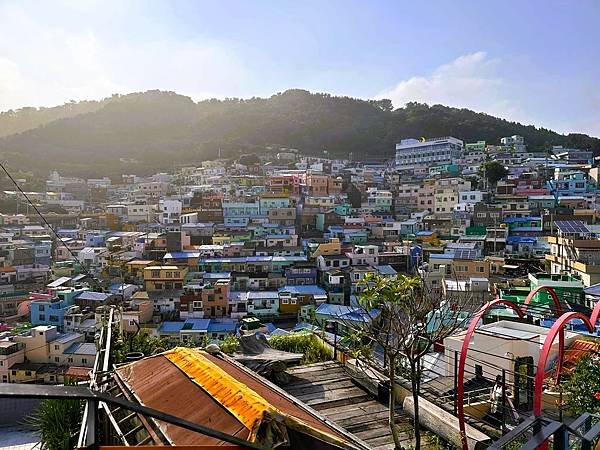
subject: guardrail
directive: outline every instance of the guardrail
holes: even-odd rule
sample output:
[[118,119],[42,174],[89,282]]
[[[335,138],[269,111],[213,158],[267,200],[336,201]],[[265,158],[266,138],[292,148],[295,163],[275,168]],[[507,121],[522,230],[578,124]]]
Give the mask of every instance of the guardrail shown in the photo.
[[[105,379],[109,376],[108,372],[109,368],[111,347],[113,327],[115,323],[115,307],[110,307],[106,324],[101,330],[97,345],[97,351],[92,372],[90,376],[90,388],[102,392],[106,386]],[[104,402],[100,402],[93,400],[88,400],[85,404],[78,440],[78,448],[86,447],[96,442],[97,428],[98,409],[103,408],[110,414],[108,408]]]

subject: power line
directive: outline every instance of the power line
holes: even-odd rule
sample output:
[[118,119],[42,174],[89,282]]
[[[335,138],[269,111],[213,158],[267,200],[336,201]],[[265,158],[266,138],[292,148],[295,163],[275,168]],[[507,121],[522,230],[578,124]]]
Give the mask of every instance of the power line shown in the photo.
[[[56,240],[58,240],[68,251],[75,260],[78,260],[78,258],[68,246],[62,240],[51,224],[47,220],[25,192],[22,189],[7,169],[4,163],[0,161],[0,166],[10,180],[21,194],[27,201],[29,205],[31,205],[34,210],[53,234]],[[87,275],[92,276],[85,266],[86,265],[81,264],[82,268]]]

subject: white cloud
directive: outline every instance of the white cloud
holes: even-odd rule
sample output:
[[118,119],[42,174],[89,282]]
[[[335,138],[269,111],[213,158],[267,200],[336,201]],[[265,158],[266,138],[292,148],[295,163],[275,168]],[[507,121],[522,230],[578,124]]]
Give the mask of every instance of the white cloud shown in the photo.
[[0,3],[0,111],[25,106],[46,106],[60,104],[68,100],[97,99],[116,93],[125,93],[150,89],[172,90],[199,99],[210,97],[242,96],[250,76],[240,59],[233,51],[221,43],[207,40],[178,40],[170,36],[135,42],[124,40],[119,42],[100,35],[91,28],[74,30],[67,27],[53,27],[40,19],[36,21],[33,15],[17,4],[11,3]]
[[517,120],[528,120],[520,109],[514,98],[510,93],[512,87],[508,81],[501,76],[502,68],[502,61],[497,58],[491,58],[484,52],[480,51],[461,56],[449,63],[440,66],[427,76],[416,76],[400,82],[394,87],[379,94],[377,98],[390,98],[397,108],[413,101],[467,108]]

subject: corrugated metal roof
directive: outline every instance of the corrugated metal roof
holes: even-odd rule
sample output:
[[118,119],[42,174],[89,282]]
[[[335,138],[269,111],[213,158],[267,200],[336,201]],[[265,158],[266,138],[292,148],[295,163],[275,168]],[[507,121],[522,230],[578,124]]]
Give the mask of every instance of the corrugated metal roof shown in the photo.
[[47,285],[48,288],[53,288],[58,287],[70,281],[71,279],[71,277],[61,277],[56,280],[52,282]]
[[[276,388],[249,371],[227,359],[211,355],[196,349],[184,348],[175,348],[159,355],[150,357],[119,367],[116,371],[116,375],[142,404],[188,420],[253,442],[257,441],[258,426],[274,421],[305,434],[310,434],[327,442],[332,442],[343,448],[356,448],[351,438],[324,421],[308,408],[304,408]],[[161,429],[173,445],[223,445],[222,441],[159,421]],[[278,429],[276,425],[272,432]]]
[[[250,431],[242,425],[234,416],[225,412],[219,403],[197,385],[192,383],[188,375],[179,369],[168,359],[162,355],[156,355],[116,369],[117,374],[127,387],[134,392],[139,402],[147,406],[185,419],[192,422],[225,432],[238,438],[247,439]],[[224,441],[184,429],[171,424],[158,421],[161,431],[166,435],[173,445],[222,445]]]
[[96,355],[96,347],[94,343],[83,343],[75,343],[70,346],[64,350],[63,354],[72,354],[87,355],[91,356]]
[[163,355],[184,372],[198,385],[208,393],[228,411],[251,432],[249,440],[254,441],[260,424],[266,412],[272,411],[272,406],[256,393],[211,362],[195,349],[177,348],[166,353]]

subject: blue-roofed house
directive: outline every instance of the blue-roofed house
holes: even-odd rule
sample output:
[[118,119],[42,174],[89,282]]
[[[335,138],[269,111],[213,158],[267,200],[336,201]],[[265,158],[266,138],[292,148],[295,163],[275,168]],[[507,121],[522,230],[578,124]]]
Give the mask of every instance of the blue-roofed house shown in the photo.
[[259,317],[277,317],[279,314],[279,295],[278,291],[250,291],[246,293],[247,307],[247,313]]
[[392,279],[396,279],[398,274],[396,270],[390,265],[379,265],[375,267],[375,268],[380,276],[386,277]]
[[375,318],[379,315],[379,311],[375,309],[367,311],[360,307],[341,305],[334,305],[325,303],[318,306],[315,311],[315,318],[318,324],[322,326],[324,324],[328,321],[334,321],[338,322],[338,331],[343,335],[344,330],[367,325]]
[[97,292],[91,291],[84,291],[75,297],[74,302],[77,305],[83,308],[89,307],[95,310],[96,307],[111,304],[117,302],[117,295],[110,293]]
[[157,333],[160,338],[169,338],[174,341],[180,339],[180,332],[182,329],[185,322],[173,321],[163,321],[158,328]]
[[129,300],[133,295],[136,292],[141,288],[137,285],[133,284],[121,283],[116,283],[109,286],[109,292],[120,297],[122,296],[125,300]]
[[93,367],[97,351],[95,343],[77,342],[72,344],[66,349],[64,351],[62,357],[62,361],[57,362],[55,359],[54,363],[87,367]]
[[197,319],[189,318],[183,322],[163,322],[159,328],[158,333],[161,338],[165,337],[169,338],[173,341],[180,341],[186,343],[203,343],[207,336],[210,319]]
[[225,339],[227,336],[236,334],[238,326],[237,320],[231,319],[205,319],[189,318],[184,321],[166,321],[161,324],[157,331],[160,338],[165,337],[178,342],[197,344],[201,344],[207,341],[219,341]]
[[200,252],[195,251],[191,252],[181,251],[183,252],[172,252],[166,253],[163,259],[165,265],[187,266],[191,270],[196,270],[198,267],[198,263],[201,256]]
[[327,300],[327,292],[322,288],[316,285],[299,285],[291,286],[287,285],[279,290],[279,310],[280,314],[295,315],[300,311],[301,306],[308,305],[317,305],[323,303]]
[[535,255],[539,257],[543,257],[545,253],[550,252],[550,246],[547,240],[543,237],[513,236],[509,236],[506,241],[506,252],[508,253],[520,255]]
[[211,341],[222,341],[229,336],[234,336],[236,333],[238,328],[238,324],[237,320],[229,319],[211,319],[209,322],[207,331],[208,339]]
[[68,309],[73,306],[75,297],[88,289],[80,289],[68,288],[56,292],[55,296],[51,299],[43,299],[32,301],[30,305],[30,312],[31,322],[34,326],[41,325],[49,325],[56,326],[61,333],[64,329],[64,321],[65,315]]

